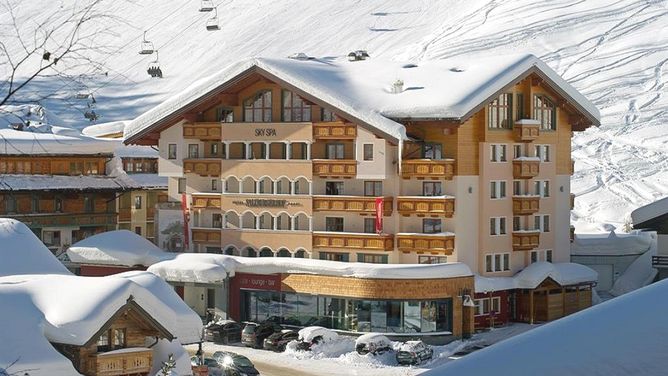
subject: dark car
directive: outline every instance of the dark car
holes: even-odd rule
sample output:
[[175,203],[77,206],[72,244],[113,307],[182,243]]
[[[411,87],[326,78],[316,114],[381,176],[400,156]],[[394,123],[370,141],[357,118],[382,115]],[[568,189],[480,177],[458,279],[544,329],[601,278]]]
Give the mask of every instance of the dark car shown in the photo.
[[402,345],[396,355],[397,362],[401,365],[416,365],[420,363],[433,357],[433,349],[421,341],[408,341]]
[[252,323],[247,323],[242,332],[242,344],[248,347],[262,348],[263,343],[264,339],[268,337],[274,333],[279,332],[282,330],[281,326],[275,322],[266,321],[260,324]]
[[240,376],[244,375],[251,376],[259,375],[259,373],[252,362],[246,357],[235,353],[224,351],[218,351],[213,353],[213,357],[221,367],[223,376]]
[[204,358],[202,363],[198,356],[191,356],[191,366],[200,366],[205,365],[208,369],[208,375],[213,376],[223,376],[223,370],[219,363],[213,358]]
[[211,342],[225,344],[239,342],[241,341],[241,334],[242,330],[240,324],[231,320],[221,320],[211,323],[206,326],[204,333],[204,340]]
[[275,333],[266,338],[263,345],[264,349],[274,351],[281,352],[285,351],[287,343],[294,340],[298,340],[298,333],[293,330],[284,330],[278,333]]

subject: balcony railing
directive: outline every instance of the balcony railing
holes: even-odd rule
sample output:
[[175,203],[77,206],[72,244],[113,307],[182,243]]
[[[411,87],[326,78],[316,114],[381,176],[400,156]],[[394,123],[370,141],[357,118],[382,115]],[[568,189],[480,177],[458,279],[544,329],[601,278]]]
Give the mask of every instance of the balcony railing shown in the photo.
[[536,140],[539,136],[539,122],[535,120],[527,119],[523,119],[515,122],[513,126],[513,132],[516,142],[530,142]]
[[513,231],[512,236],[512,245],[514,251],[526,251],[535,249],[539,246],[540,232],[539,230],[523,230],[519,231]]
[[206,208],[219,209],[221,208],[221,194],[192,194],[192,207],[195,208],[202,209]]
[[220,244],[221,240],[221,229],[217,228],[192,228],[192,238],[194,243],[219,244]]
[[533,214],[539,211],[540,196],[534,195],[516,195],[512,197],[513,203],[513,214],[518,215],[528,215]]
[[147,374],[151,371],[152,365],[152,350],[147,349],[127,352],[118,352],[114,351],[107,353],[100,353],[89,356],[87,368],[85,375],[106,376],[112,376],[142,374]]
[[398,233],[396,235],[398,250],[406,253],[411,252],[438,254],[446,255],[450,255],[454,252],[455,242],[455,235],[451,233],[423,234],[415,233]]
[[183,167],[184,173],[195,173],[201,176],[217,177],[220,176],[221,170],[221,159],[184,159],[183,163]]
[[221,123],[191,123],[183,125],[183,137],[186,139],[198,139],[203,141],[208,140],[215,140],[220,141],[222,133],[221,130],[222,128]]
[[539,173],[540,160],[536,158],[527,157],[517,158],[518,159],[513,160],[513,177],[516,179],[529,179],[534,177],[538,175]]
[[[371,215],[375,215],[375,197],[355,196],[346,196],[329,195],[325,196],[313,196],[313,211],[339,211]],[[393,209],[393,197],[383,197],[383,216],[391,216]]]
[[357,129],[355,124],[340,122],[322,122],[322,123],[313,123],[313,138],[316,140],[354,140],[357,135],[356,129]]
[[335,159],[320,159],[312,161],[313,167],[313,174],[320,177],[331,177],[354,178],[357,174],[357,160]]
[[332,232],[327,232],[317,231],[313,233],[313,248],[340,249],[374,251],[392,251],[394,246],[394,237],[390,234],[379,234]]
[[455,205],[455,198],[451,196],[401,196],[397,198],[397,209],[400,214],[404,216],[416,215],[420,217],[426,216],[433,217],[443,217],[450,218],[454,215]]
[[118,216],[116,212],[111,213],[87,213],[83,214],[65,213],[51,213],[29,214],[16,214],[6,215],[9,217],[16,218],[30,227],[66,226],[101,226],[116,225]]
[[668,268],[668,256],[664,255],[659,255],[657,256],[652,256],[652,266],[655,268]]
[[420,179],[439,179],[450,180],[453,178],[455,171],[455,161],[451,159],[436,160],[430,159],[410,159],[402,161],[402,178],[407,179],[413,178]]

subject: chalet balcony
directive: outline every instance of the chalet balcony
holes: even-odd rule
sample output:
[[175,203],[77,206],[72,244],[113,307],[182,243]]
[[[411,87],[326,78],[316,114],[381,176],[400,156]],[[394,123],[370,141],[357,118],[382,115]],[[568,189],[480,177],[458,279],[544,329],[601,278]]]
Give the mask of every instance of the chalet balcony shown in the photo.
[[520,142],[531,142],[535,140],[539,137],[539,127],[540,123],[538,121],[530,119],[523,119],[515,122],[513,126],[513,132],[515,141]]
[[198,139],[202,141],[212,141],[210,140],[220,141],[221,139],[222,131],[221,133],[222,128],[221,123],[213,122],[200,122],[196,123],[188,123],[183,125],[183,135],[184,139]]
[[397,243],[399,251],[406,253],[412,252],[436,254],[441,255],[450,255],[454,252],[455,240],[455,234],[447,232],[445,233],[426,234],[418,233],[400,233],[396,234]]
[[200,193],[198,194],[192,194],[192,208],[203,209],[221,209],[221,194],[217,193],[205,194],[207,193]]
[[313,123],[313,136],[314,140],[354,140],[357,136],[356,125],[351,123],[338,122],[329,122]]
[[575,194],[571,193],[569,196],[570,200],[570,209],[573,210],[575,205]]
[[319,159],[312,161],[314,175],[323,178],[327,177],[350,178],[355,178],[357,174],[357,160],[335,159]]
[[184,173],[194,173],[206,177],[219,177],[221,172],[221,160],[212,158],[208,159],[203,158],[201,159],[183,159],[183,167]]
[[528,179],[533,178],[539,174],[540,161],[538,158],[528,157],[521,157],[513,160],[513,177],[516,179]]
[[447,180],[452,180],[454,175],[455,167],[455,160],[451,159],[443,159],[439,160],[429,159],[411,159],[402,161],[402,178],[407,179],[414,178],[418,179]]
[[99,353],[89,356],[85,375],[96,376],[115,376],[126,375],[147,374],[151,371],[152,365],[152,350],[148,349],[139,348],[135,350],[131,349],[124,349],[103,353]]
[[84,214],[60,213],[22,214],[13,214],[8,216],[19,220],[30,226],[38,227],[59,226],[116,226],[118,216],[116,212],[111,213],[88,213]]
[[513,205],[513,215],[528,215],[533,214],[539,211],[540,196],[534,195],[515,195],[512,197]]
[[514,251],[527,251],[535,249],[539,246],[540,230],[520,230],[518,231],[513,231],[512,236],[512,245]]
[[390,234],[356,233],[321,231],[315,231],[313,234],[313,248],[337,249],[365,251],[384,251],[391,252],[394,247],[394,236]]
[[[313,196],[313,211],[339,211],[351,213],[358,213],[361,215],[375,215],[375,197],[327,195],[325,196]],[[391,216],[393,209],[393,197],[383,197],[383,216]]]
[[397,211],[403,216],[408,216],[415,215],[419,217],[440,217],[453,218],[455,207],[455,198],[451,196],[401,196],[397,198]]
[[206,244],[221,244],[221,228],[202,228],[192,227],[192,237],[193,243]]

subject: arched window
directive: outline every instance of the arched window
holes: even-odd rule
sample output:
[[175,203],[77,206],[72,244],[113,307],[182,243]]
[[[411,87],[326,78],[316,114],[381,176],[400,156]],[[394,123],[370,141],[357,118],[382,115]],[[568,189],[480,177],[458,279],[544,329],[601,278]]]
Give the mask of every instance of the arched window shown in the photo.
[[279,250],[277,254],[277,257],[291,257],[291,253],[287,249],[283,248]]
[[268,248],[264,247],[266,248],[262,248],[259,254],[259,257],[273,257],[274,255],[272,250]]
[[260,229],[269,230],[273,229],[273,218],[270,213],[266,212],[260,215],[258,219],[259,219],[259,227]]
[[228,177],[225,181],[224,193],[240,193],[240,184],[239,180],[235,177]]
[[310,219],[303,213],[301,213],[297,215],[293,218],[294,224],[293,230],[304,231],[310,231]]
[[287,90],[282,90],[282,120],[286,122],[307,122],[311,120],[311,106],[304,101],[301,97],[292,92]]
[[239,256],[240,254],[239,250],[234,246],[229,246],[224,250],[224,254],[227,255],[235,256]]
[[309,194],[310,190],[310,182],[303,177],[299,177],[294,183],[294,194],[300,194],[305,195]]
[[272,122],[272,95],[271,90],[266,90],[264,91],[260,91],[244,101],[244,122]]
[[240,220],[239,216],[236,212],[230,211],[225,214],[224,228],[227,229],[239,229],[240,227]]
[[276,230],[281,230],[286,231],[291,229],[291,217],[287,214],[288,213],[282,212],[275,218],[276,224]]
[[295,258],[306,258],[306,253],[303,249],[299,249],[301,250],[296,251],[294,255]]
[[256,193],[256,182],[251,176],[243,178],[242,187],[241,193]]
[[276,185],[276,194],[290,194],[291,192],[291,184],[290,180],[286,177],[282,177],[277,180]]
[[247,247],[241,251],[241,256],[246,257],[257,257],[257,251],[251,247]]
[[262,177],[264,178],[261,178],[258,184],[258,193],[263,194],[273,194],[273,181],[271,178],[267,177]]
[[247,212],[243,214],[242,219],[242,228],[245,229],[255,229],[256,223],[256,218],[254,214],[250,212]]

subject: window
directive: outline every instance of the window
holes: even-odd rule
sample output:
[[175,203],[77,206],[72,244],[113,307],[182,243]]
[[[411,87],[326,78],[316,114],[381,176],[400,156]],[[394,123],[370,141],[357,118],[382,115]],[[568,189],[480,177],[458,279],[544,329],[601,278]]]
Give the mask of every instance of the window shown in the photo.
[[[80,175],[83,174],[84,167],[84,163],[82,162],[70,162],[70,174],[76,175]],[[18,171],[16,172],[20,172],[22,171]]]
[[434,264],[447,263],[447,256],[418,256],[418,263],[421,264]]
[[282,120],[286,122],[306,122],[311,120],[311,106],[304,101],[299,95],[287,90],[282,90]]
[[363,153],[364,161],[372,161],[373,159],[373,144],[364,144],[363,147]]
[[116,348],[124,348],[126,345],[126,329],[122,328],[124,329],[114,329],[113,332],[113,347]]
[[522,147],[522,145],[515,145],[513,146],[514,154],[513,153],[514,159],[515,159],[519,158],[523,156]]
[[550,262],[552,262],[553,258],[552,257],[552,250],[546,250],[545,253],[545,261]]
[[54,200],[54,206],[55,212],[59,212],[58,213],[62,212],[63,208],[63,203],[62,198],[58,197],[57,196]]
[[83,201],[84,199],[84,211],[87,213],[92,213],[94,210],[94,202],[92,196],[84,196]]
[[499,313],[501,305],[501,297],[493,297],[489,298],[475,299],[475,316],[488,315],[491,313]]
[[110,332],[106,331],[101,334],[101,335],[98,340],[97,345],[97,350],[98,352],[102,352],[109,351],[110,349],[110,344],[109,333]]
[[502,94],[488,105],[488,117],[487,122],[490,129],[512,129],[512,93],[505,93]]
[[184,178],[178,178],[178,183],[177,192],[180,193],[185,193],[186,191],[186,179]]
[[491,181],[490,184],[490,198],[493,199],[501,199],[506,197],[506,182],[504,181]]
[[364,254],[358,254],[358,262],[366,263],[383,264],[387,264],[388,262],[388,256],[386,255]]
[[327,145],[327,159],[344,159],[344,152],[345,154],[344,144],[332,143],[328,144]]
[[142,207],[142,196],[135,196],[134,199],[134,208],[137,209],[141,209]]
[[534,250],[536,251],[531,251],[530,258],[530,263],[534,263],[540,261],[552,262],[552,250]]
[[343,195],[344,193],[344,184],[343,182],[333,181],[329,181],[325,183],[325,194],[328,195]]
[[12,196],[7,195],[5,196],[6,206],[6,212],[9,213],[16,213],[17,209],[17,205],[16,198]]
[[530,263],[533,263],[538,262],[539,258],[538,255],[538,251],[531,251],[530,256]]
[[534,187],[535,195],[545,198],[550,197],[550,190],[549,181],[545,180],[545,181],[536,180],[534,183]]
[[365,181],[364,184],[364,196],[379,197],[383,195],[382,190],[383,192],[382,186],[382,182],[380,181]]
[[442,148],[442,144],[430,143],[426,143],[423,145],[422,152],[422,157],[425,159],[434,159],[438,160],[443,158]]
[[513,231],[520,231],[521,229],[521,220],[519,216],[514,216],[513,219]]
[[556,108],[552,101],[545,96],[541,95],[534,95],[534,119],[535,119],[541,122],[540,128],[543,130],[556,130]]
[[177,157],[177,145],[175,144],[168,144],[168,159],[176,159]]
[[43,231],[42,234],[42,241],[48,246],[54,246],[58,247],[61,245],[60,232],[61,231]]
[[513,183],[513,195],[518,196],[523,194],[522,183],[520,180],[514,180]]
[[442,231],[441,223],[441,219],[436,219],[431,218],[427,219],[423,219],[423,233],[427,234],[436,233],[441,233]]
[[323,252],[319,252],[319,259],[324,260],[334,261],[345,262],[349,262],[349,254],[345,253]]
[[212,227],[215,228],[222,228],[222,214],[218,213],[213,213],[212,216]]
[[217,156],[219,152],[219,144],[217,143],[212,143],[210,146],[210,154],[214,156]]
[[510,271],[510,253],[495,253],[493,254],[487,254],[485,258],[485,268],[486,272],[493,272]]
[[507,162],[506,145],[504,144],[492,144],[491,147],[490,161],[495,162]]
[[188,147],[188,158],[192,158],[194,159],[199,157],[199,145],[197,144],[189,144]]
[[333,111],[323,108],[321,110],[321,120],[324,122],[331,122],[336,121],[336,117]]
[[229,123],[234,122],[234,114],[233,109],[224,107],[218,109],[216,118],[218,122],[220,122]]
[[550,146],[548,145],[535,145],[535,156],[539,158],[542,162],[550,162]]
[[272,93],[269,89],[265,91],[260,91],[250,98],[246,99],[244,102],[244,122],[272,122]]
[[515,118],[517,120],[523,119],[525,117],[524,112],[524,97],[522,93],[517,93],[515,96],[516,107]]
[[504,217],[491,217],[490,220],[490,235],[505,235],[506,233],[506,218]]
[[33,213],[39,213],[40,211],[40,200],[38,195],[34,194],[31,197],[31,208]]
[[344,230],[344,225],[343,218],[339,217],[326,217],[326,231],[335,232],[343,232]]
[[142,234],[142,230],[141,226],[136,226],[135,228],[135,232],[136,234],[141,236]]
[[549,215],[537,215],[535,216],[534,217],[534,228],[535,230],[539,230],[542,232],[550,232]]
[[441,182],[423,182],[423,196],[441,196],[442,194],[441,186]]
[[364,232],[367,233],[376,233],[375,222],[375,218],[364,218]]

